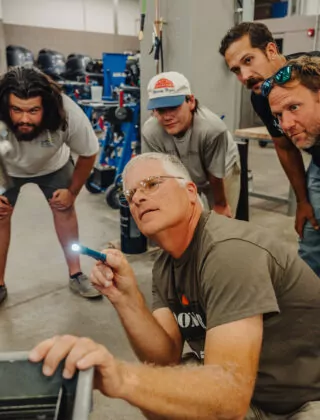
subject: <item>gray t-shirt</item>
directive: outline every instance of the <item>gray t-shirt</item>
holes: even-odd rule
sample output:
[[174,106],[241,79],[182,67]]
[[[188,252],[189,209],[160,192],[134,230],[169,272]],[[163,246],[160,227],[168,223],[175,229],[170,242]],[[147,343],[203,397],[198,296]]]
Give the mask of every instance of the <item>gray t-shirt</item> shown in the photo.
[[203,358],[206,331],[217,326],[257,315],[263,313],[263,342],[256,384],[252,400],[259,408],[272,413],[289,413],[308,401],[320,399],[320,280],[295,252],[289,252],[285,244],[269,235],[267,231],[249,223],[226,218],[211,212],[203,212],[189,247],[178,260],[163,251],[153,266],[153,310],[167,306],[173,313],[178,324],[181,334],[199,358]]
[[49,174],[62,168],[67,162],[70,155],[70,151],[81,156],[91,156],[97,153],[99,149],[98,141],[90,122],[81,108],[67,96],[63,94],[63,105],[67,115],[67,128],[65,131],[59,130],[55,132],[44,131],[35,139],[31,141],[18,141],[12,132],[8,131],[6,138],[9,142],[11,147],[3,156],[6,167],[10,176],[19,177],[35,177]]
[[208,187],[208,172],[218,178],[224,178],[238,158],[238,151],[237,146],[226,126],[222,120],[215,114],[211,112],[208,108],[201,106],[194,115],[192,126],[181,139],[168,134],[158,122],[155,117],[150,117],[143,126],[142,133],[142,153],[149,152],[159,152],[176,155],[188,170],[192,179],[200,190]]

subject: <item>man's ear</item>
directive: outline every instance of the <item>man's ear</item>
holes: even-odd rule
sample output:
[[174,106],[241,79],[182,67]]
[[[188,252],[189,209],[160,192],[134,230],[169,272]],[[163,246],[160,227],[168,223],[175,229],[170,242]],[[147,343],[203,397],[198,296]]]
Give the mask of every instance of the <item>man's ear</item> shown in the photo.
[[278,48],[277,45],[273,42],[269,42],[266,47],[266,54],[268,59],[270,60],[274,60],[279,54]]
[[192,111],[194,110],[196,105],[195,96],[193,95],[188,95],[188,104],[190,108],[191,112]]
[[193,182],[189,181],[188,182],[186,185],[186,189],[187,189],[190,200],[192,203],[196,202],[198,194],[196,185]]

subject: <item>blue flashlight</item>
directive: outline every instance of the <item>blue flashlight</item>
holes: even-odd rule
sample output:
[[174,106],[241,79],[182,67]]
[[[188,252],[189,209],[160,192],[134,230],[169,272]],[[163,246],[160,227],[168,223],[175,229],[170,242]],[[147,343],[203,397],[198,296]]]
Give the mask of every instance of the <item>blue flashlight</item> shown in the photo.
[[106,255],[97,251],[91,249],[87,247],[85,247],[79,244],[74,243],[73,245],[72,243],[71,249],[75,252],[77,252],[81,254],[86,255],[95,259],[99,261],[106,262]]

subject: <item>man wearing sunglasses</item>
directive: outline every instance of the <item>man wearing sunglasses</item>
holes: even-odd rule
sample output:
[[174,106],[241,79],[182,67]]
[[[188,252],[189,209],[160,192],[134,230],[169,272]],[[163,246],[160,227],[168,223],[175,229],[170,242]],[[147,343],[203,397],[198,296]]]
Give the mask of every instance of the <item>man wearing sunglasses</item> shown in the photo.
[[[286,64],[289,59],[305,55],[320,56],[320,52],[299,53],[286,56],[279,53],[276,43],[271,33],[264,24],[255,22],[243,22],[229,30],[221,42],[220,53],[224,56],[228,66],[242,84],[252,91],[251,96],[252,106],[267,128],[273,140],[279,159],[294,190],[297,201],[297,207],[295,227],[300,238],[299,245],[299,254],[320,277],[320,251],[319,218],[316,213],[320,211],[320,194],[317,200],[312,200],[310,196],[314,194],[308,187],[311,181],[307,179],[314,171],[316,163],[313,159],[307,175],[306,174],[300,150],[282,130],[278,120],[271,112],[267,98],[261,95],[261,86],[263,82]],[[316,203],[317,208],[313,207]],[[313,154],[312,150],[308,151]]]
[[[314,210],[316,219],[320,221],[320,106],[320,57],[315,57],[302,56],[298,58],[290,60],[287,65],[282,68],[262,84],[261,89],[262,95],[266,98],[268,98],[272,113],[277,118],[282,129],[286,135],[299,150],[303,150],[312,155],[312,162],[308,169],[307,184],[309,200]],[[305,234],[309,239],[309,246],[314,248],[309,252],[306,246],[300,248],[300,255],[309,262],[311,267],[320,267],[320,233],[318,229],[314,229],[308,223],[305,227]],[[318,275],[320,275],[320,269],[315,269]]]
[[[139,230],[158,244],[161,250],[152,269],[152,311],[139,289],[138,282],[128,262],[119,250],[106,250],[106,263],[97,263],[92,271],[91,280],[95,287],[110,300],[121,320],[133,349],[141,363],[132,363],[118,360],[105,347],[87,339],[68,336],[51,338],[39,344],[29,356],[32,362],[44,361],[43,372],[50,377],[60,361],[67,357],[63,376],[70,378],[76,370],[96,366],[95,385],[103,394],[113,398],[120,398],[137,407],[151,420],[175,419],[192,420],[224,419],[239,420],[320,420],[320,283],[318,277],[298,255],[279,240],[270,236],[266,229],[219,215],[212,211],[204,211],[198,197],[196,186],[177,157],[160,153],[145,153],[131,160],[123,171],[124,193]],[[189,344],[198,363],[193,366],[181,364],[184,342]]]
[[199,193],[204,195],[209,206],[219,213],[233,218],[236,213],[240,190],[240,170],[237,146],[223,121],[218,116],[199,104],[192,93],[189,82],[182,74],[175,72],[160,73],[151,79],[148,86],[148,110],[153,111],[153,115],[144,125],[142,131],[142,152],[161,152],[175,155],[180,159],[190,172],[192,179],[197,185]]

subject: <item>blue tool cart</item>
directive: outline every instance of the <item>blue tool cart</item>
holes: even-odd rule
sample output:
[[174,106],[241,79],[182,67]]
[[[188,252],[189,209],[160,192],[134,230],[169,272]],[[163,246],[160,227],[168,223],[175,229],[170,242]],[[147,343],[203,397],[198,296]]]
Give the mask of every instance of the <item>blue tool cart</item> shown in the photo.
[[[110,207],[117,209],[119,208],[119,194],[122,189],[122,173],[125,166],[132,156],[140,153],[140,91],[139,87],[127,86],[122,86],[117,91],[119,102],[108,102],[104,101],[100,104],[89,104],[85,101],[86,106],[85,111],[88,116],[93,109],[98,112],[102,113],[105,124],[105,134],[104,138],[101,142],[101,148],[98,161],[86,183],[86,188],[92,193],[106,192],[106,200]],[[83,106],[84,100],[78,103]]]

